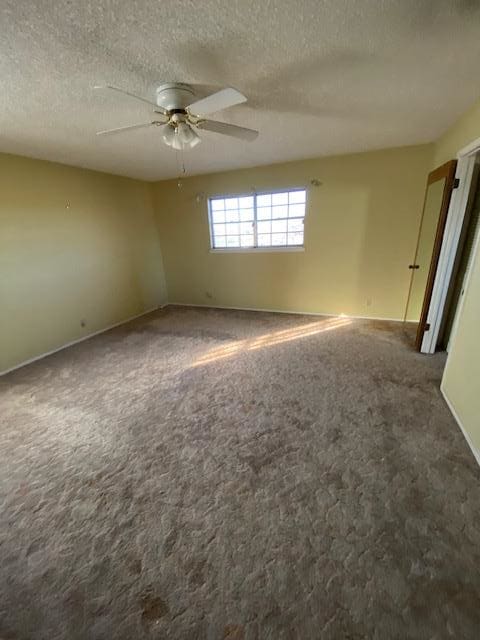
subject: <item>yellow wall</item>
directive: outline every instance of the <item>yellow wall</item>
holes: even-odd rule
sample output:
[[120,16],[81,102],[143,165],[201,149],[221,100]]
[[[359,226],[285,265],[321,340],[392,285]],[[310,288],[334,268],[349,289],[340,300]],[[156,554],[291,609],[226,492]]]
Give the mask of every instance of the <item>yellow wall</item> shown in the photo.
[[474,446],[480,454],[480,345],[479,341],[480,327],[480,247],[477,247],[477,253],[464,297],[464,302],[458,325],[449,354],[442,384],[442,388],[464,428],[467,432]]
[[[426,179],[432,160],[433,146],[423,145],[268,166],[183,179],[181,189],[175,180],[157,183],[154,187],[156,213],[161,237],[170,302],[298,311],[403,319],[411,271],[407,269],[414,256]],[[316,177],[323,185],[309,188],[305,233],[305,252],[241,253],[218,254],[209,252],[209,234],[206,196],[215,195],[304,186]]]
[[[466,291],[455,334],[452,338],[452,342],[441,387],[480,457],[480,278],[480,244],[476,250]],[[476,139],[480,138],[480,101],[460,119],[439,141],[436,146],[435,156],[437,163],[448,156],[453,158],[460,149]]]
[[[153,215],[150,186],[138,181],[10,155],[0,155],[0,372],[22,362],[166,302],[166,293],[158,234]],[[86,327],[81,327],[81,320],[86,320]]]
[[457,152],[474,140],[480,137],[480,101],[478,101],[451,127],[447,131],[435,144],[433,168],[438,166],[449,160],[456,158]]

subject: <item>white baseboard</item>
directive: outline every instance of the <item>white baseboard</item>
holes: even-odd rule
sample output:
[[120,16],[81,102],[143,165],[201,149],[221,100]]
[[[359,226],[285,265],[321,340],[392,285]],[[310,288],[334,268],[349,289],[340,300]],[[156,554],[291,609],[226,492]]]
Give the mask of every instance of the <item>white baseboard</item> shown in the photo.
[[15,370],[39,360],[44,358],[69,347],[89,339],[95,336],[127,323],[135,319],[157,310],[159,310],[167,306],[167,302],[163,305],[146,310],[140,313],[99,330],[64,344],[54,349],[24,361],[6,370],[0,371],[0,376],[5,375]]
[[468,433],[464,427],[453,405],[449,399],[442,385],[441,384],[440,390],[444,399],[448,406],[451,412],[462,432],[477,462],[480,467],[480,451],[476,448],[471,439]]
[[249,311],[259,312],[278,313],[296,315],[325,316],[323,317],[345,317],[353,319],[379,320],[386,321],[403,322],[403,318],[392,318],[373,316],[357,316],[344,314],[303,311],[283,310],[263,308],[238,307],[209,304],[197,304],[173,302],[169,302],[168,306],[192,307],[199,308],[222,309],[228,310]]

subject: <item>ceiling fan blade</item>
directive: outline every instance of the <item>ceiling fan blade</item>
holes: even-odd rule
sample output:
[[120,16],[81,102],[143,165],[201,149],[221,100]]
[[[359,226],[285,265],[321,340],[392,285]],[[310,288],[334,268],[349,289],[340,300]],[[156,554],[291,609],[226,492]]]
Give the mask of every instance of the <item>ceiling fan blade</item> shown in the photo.
[[166,115],[166,111],[159,106],[154,102],[138,95],[120,88],[110,85],[96,85],[92,88],[97,89],[106,89],[118,92],[150,105],[151,106],[155,107],[156,111],[165,115]]
[[232,106],[246,102],[247,98],[237,90],[232,88],[226,88],[199,100],[191,104],[187,107],[187,110],[194,115],[204,115],[219,111]]
[[130,130],[142,128],[151,126],[156,125],[163,125],[164,123],[156,121],[151,122],[143,123],[125,126],[111,129],[103,130],[96,132],[96,135],[103,135],[120,132]]
[[202,120],[197,125],[198,128],[243,140],[252,141],[256,139],[259,134],[259,132],[255,130],[217,121],[207,120]]

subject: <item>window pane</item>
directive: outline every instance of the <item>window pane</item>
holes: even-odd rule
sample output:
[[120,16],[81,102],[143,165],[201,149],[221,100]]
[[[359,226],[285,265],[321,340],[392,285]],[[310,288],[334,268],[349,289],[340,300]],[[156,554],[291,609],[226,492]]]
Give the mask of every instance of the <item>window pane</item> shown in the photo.
[[285,233],[287,230],[287,220],[273,220],[272,223],[272,233],[281,233],[279,232]]
[[270,233],[271,231],[271,222],[269,221],[259,221],[257,224],[257,231],[259,234]]
[[225,213],[222,209],[221,211],[212,211],[212,219],[213,223],[221,223],[225,222]]
[[299,191],[295,191],[289,192],[289,203],[304,203],[306,200],[306,191],[304,190],[297,190]]
[[238,222],[239,218],[239,214],[238,210],[228,210],[225,212],[226,222]]
[[215,237],[217,236],[226,235],[226,231],[225,226],[224,224],[214,224],[213,227],[213,232]]
[[288,222],[288,231],[291,232],[303,232],[304,226],[304,222],[303,218],[299,219],[300,218],[295,218],[293,219],[289,219]]
[[303,245],[303,233],[295,232],[293,233],[289,233],[288,236],[288,245]]
[[293,204],[289,205],[289,217],[303,217],[305,214],[305,204]]
[[229,198],[225,199],[225,209],[237,209],[238,207],[238,198]]
[[254,238],[253,234],[251,235],[244,235],[240,236],[241,246],[244,247],[253,247],[254,243]]
[[288,215],[288,205],[279,205],[281,206],[276,206],[272,207],[272,218],[286,218]]
[[224,208],[224,199],[216,199],[210,201],[212,211],[223,210]]
[[279,246],[285,246],[287,243],[287,234],[285,233],[279,233],[281,234],[275,233],[277,234],[272,234],[272,245]]
[[275,193],[266,193],[255,196],[249,195],[234,197],[213,198],[209,200],[210,221],[212,233],[212,248],[250,248],[256,246],[261,247],[304,246],[304,220],[306,203],[306,190],[302,189]]
[[239,212],[241,222],[242,221],[253,221],[254,217],[254,214],[253,209],[241,209]]
[[254,200],[253,196],[248,196],[250,197],[244,197],[238,198],[238,204],[239,208],[249,208],[247,209],[253,208],[254,204]]
[[284,192],[286,193],[278,193],[272,194],[272,205],[277,205],[288,204],[289,199],[289,195],[288,192]]
[[261,207],[257,208],[257,220],[268,219],[268,221],[271,217],[271,208],[269,207]]
[[258,195],[257,198],[257,207],[270,206],[271,204],[271,195],[269,194],[266,194],[262,195]]
[[251,222],[242,222],[244,223],[240,223],[240,233],[244,235],[245,234],[249,235],[253,233],[253,223]]
[[226,234],[229,235],[238,235],[240,232],[240,225],[237,223],[231,223],[225,225],[226,229]]

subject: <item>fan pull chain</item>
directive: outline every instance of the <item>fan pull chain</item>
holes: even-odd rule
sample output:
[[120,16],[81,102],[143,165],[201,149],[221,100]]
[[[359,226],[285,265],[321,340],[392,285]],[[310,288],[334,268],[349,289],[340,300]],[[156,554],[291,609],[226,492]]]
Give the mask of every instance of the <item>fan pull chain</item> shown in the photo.
[[183,148],[180,153],[181,155],[181,171],[183,176],[185,176],[186,172],[184,158],[184,153]]
[[181,180],[181,178],[185,176],[186,172],[184,160],[183,149],[181,150],[175,149],[177,169],[178,179],[177,187],[180,188],[183,186]]

